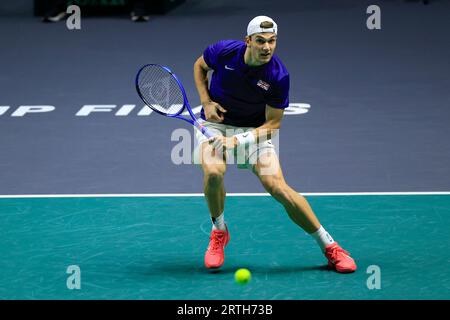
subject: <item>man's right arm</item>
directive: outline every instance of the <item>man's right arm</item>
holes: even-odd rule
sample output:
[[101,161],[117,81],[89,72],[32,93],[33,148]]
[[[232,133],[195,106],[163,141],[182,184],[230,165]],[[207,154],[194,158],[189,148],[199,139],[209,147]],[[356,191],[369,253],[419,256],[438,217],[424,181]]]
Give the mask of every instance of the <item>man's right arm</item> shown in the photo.
[[210,95],[209,95],[207,74],[209,70],[212,70],[206,63],[202,55],[197,60],[194,65],[194,77],[195,83],[200,99],[200,101],[204,109],[206,120],[213,122],[222,122],[224,118],[223,113],[227,111],[216,102],[212,101]]
[[211,99],[209,95],[208,87],[208,83],[207,72],[212,69],[207,65],[202,55],[197,60],[194,65],[194,75],[195,83],[200,99],[201,104],[207,103],[207,102],[211,101]]

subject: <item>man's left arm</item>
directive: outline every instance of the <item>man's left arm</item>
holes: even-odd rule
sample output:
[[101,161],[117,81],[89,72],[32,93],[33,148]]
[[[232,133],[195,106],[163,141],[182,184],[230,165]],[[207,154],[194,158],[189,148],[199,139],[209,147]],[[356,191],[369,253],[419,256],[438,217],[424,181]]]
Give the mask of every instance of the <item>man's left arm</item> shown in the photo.
[[272,135],[281,127],[281,123],[284,113],[284,109],[280,108],[276,108],[266,105],[265,115],[266,119],[265,123],[251,131],[239,134],[229,137],[220,136],[214,137],[209,140],[214,148],[222,148],[222,146],[226,149],[233,149],[240,145],[244,145],[255,144],[271,139]]
[[263,125],[260,126],[249,132],[234,135],[232,141],[233,147],[238,147],[236,146],[242,145],[257,144],[270,139],[277,131],[281,127],[281,123],[284,113],[284,109],[280,108],[276,108],[266,105],[265,116],[266,120]]
[[275,108],[268,105],[266,105],[265,115],[266,119],[265,123],[259,127],[255,128],[252,132],[255,138],[255,143],[260,143],[266,140],[270,140],[272,136],[281,126],[281,122],[283,118],[284,113],[284,109],[279,108]]

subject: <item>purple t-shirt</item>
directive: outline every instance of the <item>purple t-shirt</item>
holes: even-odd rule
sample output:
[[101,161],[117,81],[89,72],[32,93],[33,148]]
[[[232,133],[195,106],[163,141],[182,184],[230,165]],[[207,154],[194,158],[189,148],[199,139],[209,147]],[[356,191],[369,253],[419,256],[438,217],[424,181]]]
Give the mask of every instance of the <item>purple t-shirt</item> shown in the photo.
[[[205,49],[203,57],[207,65],[214,70],[211,80],[209,91],[211,99],[224,107],[227,111],[224,115],[224,124],[242,127],[257,127],[265,123],[265,113],[266,105],[276,108],[287,108],[289,104],[289,73],[278,57],[275,54],[269,62],[261,66],[251,67],[245,64],[244,57],[246,46],[243,41],[225,40],[210,46]],[[201,118],[205,119],[203,107],[201,113]]]

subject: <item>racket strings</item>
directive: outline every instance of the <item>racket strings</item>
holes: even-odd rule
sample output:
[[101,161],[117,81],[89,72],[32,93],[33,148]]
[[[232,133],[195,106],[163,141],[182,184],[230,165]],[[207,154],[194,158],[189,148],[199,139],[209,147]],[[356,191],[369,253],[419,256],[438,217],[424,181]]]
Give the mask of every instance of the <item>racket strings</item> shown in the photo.
[[144,100],[148,106],[158,111],[168,115],[174,115],[178,113],[183,109],[184,103],[184,97],[178,83],[170,73],[161,67],[154,65],[148,65],[139,74],[138,84],[139,90]]

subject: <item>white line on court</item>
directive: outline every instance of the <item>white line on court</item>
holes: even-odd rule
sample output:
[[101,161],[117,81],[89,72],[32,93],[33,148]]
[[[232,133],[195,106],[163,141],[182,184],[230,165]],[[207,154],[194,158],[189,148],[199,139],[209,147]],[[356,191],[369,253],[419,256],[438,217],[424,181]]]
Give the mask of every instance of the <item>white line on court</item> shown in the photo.
[[[204,193],[153,193],[149,194],[33,194],[11,195],[0,195],[0,199],[25,198],[113,198],[130,197],[134,198],[141,197],[203,197]],[[305,196],[380,196],[418,195],[450,195],[450,191],[441,191],[433,192],[428,192],[344,192],[300,193]],[[265,196],[269,196],[269,193],[227,193],[227,196],[238,197]]]

